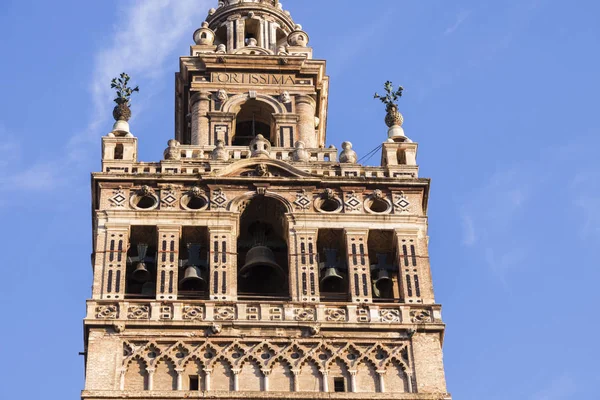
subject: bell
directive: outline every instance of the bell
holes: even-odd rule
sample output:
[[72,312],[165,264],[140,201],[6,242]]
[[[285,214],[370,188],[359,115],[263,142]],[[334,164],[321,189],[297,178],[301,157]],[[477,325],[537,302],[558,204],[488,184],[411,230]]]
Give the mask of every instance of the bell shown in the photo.
[[144,297],[155,297],[156,293],[155,283],[153,282],[147,282],[143,284],[141,291],[141,295]]
[[197,266],[188,266],[185,270],[184,274],[184,278],[180,282],[180,291],[205,291],[207,288],[207,281],[203,276],[203,272],[201,268]]
[[280,278],[285,278],[285,272],[282,267],[277,264],[275,260],[275,256],[273,252],[269,247],[263,246],[255,246],[248,251],[246,257],[246,261],[244,265],[240,270],[239,273],[242,278],[247,278],[253,275],[257,275],[256,277],[267,275],[272,275],[273,273]]
[[392,292],[393,282],[390,275],[389,271],[386,269],[378,269],[377,272],[377,277],[374,282],[374,295],[379,298],[386,297],[390,297]]
[[321,289],[324,292],[345,292],[344,283],[344,278],[335,267],[327,267],[322,272],[322,277],[320,281]]
[[132,274],[132,278],[136,281],[142,283],[147,282],[150,278],[150,273],[146,267],[145,263],[143,262],[139,262],[136,266],[136,267]]

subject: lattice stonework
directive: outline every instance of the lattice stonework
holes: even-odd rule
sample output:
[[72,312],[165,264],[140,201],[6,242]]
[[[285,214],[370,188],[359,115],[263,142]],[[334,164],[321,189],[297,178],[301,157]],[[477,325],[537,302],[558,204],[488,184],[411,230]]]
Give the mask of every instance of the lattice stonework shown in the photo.
[[102,299],[123,299],[125,291],[125,281],[128,239],[128,229],[119,229],[117,230],[109,230],[106,237],[104,256],[104,269],[102,295]]
[[157,269],[157,299],[162,300],[172,300],[177,298],[178,274],[178,263],[179,241],[180,232],[178,227],[164,227],[158,226],[158,233],[159,243]]
[[349,286],[352,302],[359,303],[372,302],[372,288],[369,258],[367,247],[367,243],[368,231],[346,231],[346,239],[349,273]]
[[420,273],[417,240],[417,236],[407,236],[397,235],[398,251],[398,263],[401,277],[400,284],[403,298],[406,303],[422,303],[422,286]]
[[235,295],[236,284],[230,284],[237,281],[237,275],[236,270],[237,266],[236,245],[235,239],[230,228],[209,228],[209,235],[210,239],[209,248],[210,282],[210,298],[214,300],[231,300]]
[[307,302],[319,302],[319,281],[317,243],[317,230],[306,232],[299,232],[291,236],[292,242],[289,247],[295,250],[291,258],[292,261],[291,266],[296,271],[297,277],[297,295],[300,301]]

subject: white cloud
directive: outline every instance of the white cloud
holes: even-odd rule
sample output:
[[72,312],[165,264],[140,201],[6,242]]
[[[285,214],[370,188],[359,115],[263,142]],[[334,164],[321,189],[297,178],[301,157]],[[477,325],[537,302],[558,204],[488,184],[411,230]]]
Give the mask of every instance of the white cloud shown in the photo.
[[[56,152],[61,155],[51,159],[34,161],[25,168],[18,166],[31,161],[20,158],[10,165],[0,165],[4,169],[9,169],[0,180],[0,190],[47,190],[69,181],[67,175],[77,170],[77,167],[89,162],[89,155],[102,135],[109,131],[113,124],[111,114],[113,94],[110,88],[110,80],[124,71],[131,75],[135,84],[146,83],[143,87],[150,88],[153,81],[168,79],[165,69],[165,63],[169,58],[188,53],[186,48],[178,48],[183,38],[187,35],[191,44],[193,30],[200,26],[213,1],[209,0],[135,0],[121,3],[117,10],[112,37],[107,40],[109,46],[98,50],[94,57],[95,64],[90,86],[93,108],[87,128],[71,137],[64,150]],[[10,142],[0,147],[0,156],[18,151],[18,143]],[[139,101],[135,106],[136,117],[140,116],[143,102]],[[152,96],[151,90],[147,89],[141,95],[148,99]]]
[[471,10],[463,10],[457,15],[455,23],[446,29],[444,33],[444,36],[448,36],[454,33],[470,16],[472,12]]

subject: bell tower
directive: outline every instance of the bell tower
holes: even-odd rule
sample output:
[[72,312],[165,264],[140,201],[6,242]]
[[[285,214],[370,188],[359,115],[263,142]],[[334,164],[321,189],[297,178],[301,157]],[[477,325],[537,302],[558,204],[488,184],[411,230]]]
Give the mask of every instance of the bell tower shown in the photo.
[[214,398],[224,399],[289,398],[417,399],[428,400],[452,399],[446,389],[442,356],[444,330],[440,305],[435,302],[428,253],[427,210],[430,180],[418,177],[417,145],[405,135],[395,101],[399,95],[386,85],[387,133],[381,128],[382,157],[380,166],[361,166],[350,142],[343,142],[340,149],[326,145],[328,86],[325,61],[314,59],[308,35],[277,0],[221,0],[194,33],[190,56],[180,57],[180,71],[176,74],[175,133],[159,162],[140,162],[137,158],[137,140],[129,126],[129,77],[124,74],[114,84],[118,91],[113,130],[102,138],[102,171],[92,174],[93,238],[93,284],[85,321],[86,382],[82,400]]

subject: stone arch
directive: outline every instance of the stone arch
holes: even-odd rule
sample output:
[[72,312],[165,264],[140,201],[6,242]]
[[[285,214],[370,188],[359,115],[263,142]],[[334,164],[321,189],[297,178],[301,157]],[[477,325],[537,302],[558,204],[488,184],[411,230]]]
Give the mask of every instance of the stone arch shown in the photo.
[[148,375],[147,368],[148,364],[142,357],[137,356],[129,360],[125,374],[125,382],[124,389],[127,391],[140,391],[147,390],[148,386]]
[[153,390],[162,391],[169,391],[177,389],[177,373],[175,370],[175,364],[169,357],[163,356],[157,361],[156,365],[156,369],[154,373],[153,380]]
[[410,392],[409,378],[405,364],[400,360],[394,356],[387,365],[385,379],[386,392],[399,393],[406,393]]
[[307,356],[303,361],[301,365],[300,374],[297,379],[299,380],[299,390],[303,392],[320,392],[322,387],[322,373],[318,362],[311,357]]
[[238,377],[238,385],[240,391],[264,391],[263,382],[263,375],[261,369],[261,363],[254,357],[248,357],[241,363],[241,370]]
[[186,360],[183,366],[183,375],[182,390],[190,390],[191,377],[198,377],[199,390],[205,390],[205,371],[204,373],[205,366],[204,362],[198,357],[194,355]]
[[355,380],[356,384],[355,392],[365,392],[369,393],[380,392],[379,383],[379,378],[377,372],[377,368],[375,364],[369,359],[365,357],[358,364],[356,368],[357,372]]
[[230,97],[222,106],[222,111],[226,113],[236,113],[240,111],[241,106],[249,100],[255,100],[259,102],[263,103],[267,105],[272,109],[272,113],[281,114],[286,113],[287,111],[284,105],[276,99],[272,97],[262,94],[257,94],[256,98],[252,99],[246,94],[239,94]]
[[342,378],[344,379],[346,391],[349,391],[350,387],[349,380],[349,369],[347,364],[342,358],[338,356],[333,359],[328,368],[328,373],[327,377],[329,390],[333,391],[335,386],[334,381],[337,378]]
[[269,391],[292,392],[294,389],[294,377],[292,371],[292,365],[283,357],[277,357],[274,363],[271,364],[270,367],[271,372],[269,376]]
[[234,391],[233,378],[233,374],[231,365],[228,360],[224,357],[219,357],[212,365],[212,375],[220,379],[213,379],[211,385],[211,390],[220,391]]

